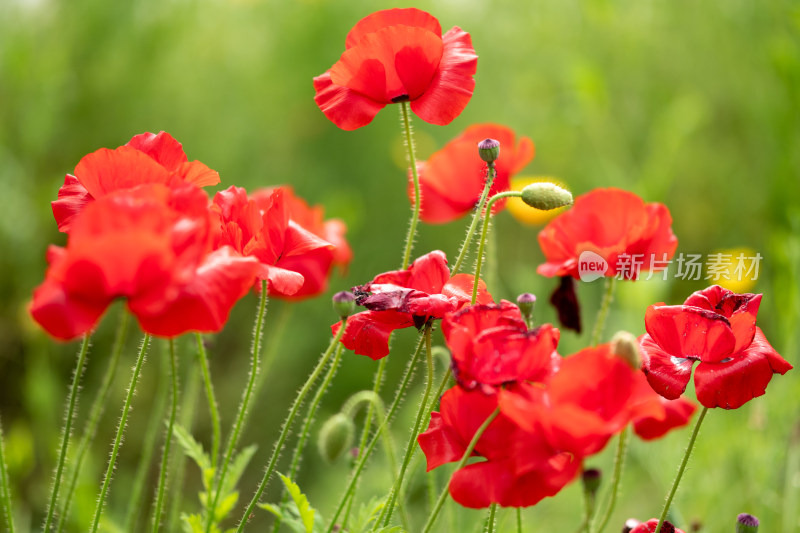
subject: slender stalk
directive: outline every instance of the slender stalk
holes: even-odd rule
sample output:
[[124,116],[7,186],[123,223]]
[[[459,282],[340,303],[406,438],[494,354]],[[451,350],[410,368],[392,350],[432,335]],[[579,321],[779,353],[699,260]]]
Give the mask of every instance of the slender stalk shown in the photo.
[[479,281],[484,254],[485,243],[491,217],[491,210],[495,202],[504,198],[521,196],[521,193],[516,191],[508,191],[496,194],[490,198],[486,205],[485,214],[483,218],[483,225],[476,262],[474,277],[474,282],[471,303],[473,306],[476,302]]
[[[455,472],[464,467],[464,466],[474,450],[477,443],[487,428],[495,418],[499,415],[500,411],[499,406],[490,414],[478,429],[471,440],[454,471]],[[442,491],[423,529],[423,533],[426,533],[430,531],[447,496],[449,483]]]
[[613,297],[616,279],[613,277],[606,277],[605,280],[604,293],[592,333],[590,345],[595,346],[600,342]]
[[523,533],[522,524],[522,512],[521,508],[517,507],[516,510],[517,533]]
[[379,426],[369,443],[359,456],[349,482],[326,529],[326,533],[331,533],[336,525],[336,521],[350,499],[354,495],[357,482],[363,469],[383,431],[387,429],[390,422],[401,402],[413,374],[414,369],[421,353],[424,342],[424,337],[420,337],[415,352],[409,361],[405,373],[397,390],[393,401],[383,421]]
[[142,440],[137,468],[127,500],[128,507],[123,531],[137,531],[138,520],[144,512],[141,503],[159,432],[163,426],[167,401],[168,390],[167,381],[169,373],[169,363],[167,357],[162,357],[159,372],[156,396],[149,410],[153,415],[148,423]]
[[15,529],[11,503],[10,488],[7,472],[7,468],[5,460],[4,444],[3,437],[2,424],[0,421],[0,504],[2,507],[3,513],[6,517],[6,523],[8,527],[8,533],[15,533]]
[[146,333],[143,338],[126,396],[111,453],[107,469],[98,499],[92,525],[91,532],[94,533],[97,531],[104,506],[110,483],[116,463],[116,459],[121,445],[127,419],[135,392],[135,388],[138,381],[141,369],[145,360],[145,356],[150,343],[151,338],[150,334]]
[[219,451],[221,436],[221,430],[220,417],[213,387],[210,376],[208,361],[205,347],[201,333],[196,333],[196,338],[198,349],[198,359],[200,364],[212,426],[212,438],[211,461],[212,469],[216,470],[218,462]]
[[240,434],[243,428],[259,369],[262,334],[268,296],[266,279],[261,281],[261,296],[253,334],[251,366],[249,372],[248,382],[240,403],[236,419],[227,443],[224,459],[216,483],[216,490],[211,505],[207,510],[206,533],[210,533],[212,528],[220,496],[223,491],[225,478],[232,456],[236,448]]
[[166,487],[172,436],[178,405],[178,380],[176,364],[176,358],[175,341],[171,337],[168,342],[169,348],[170,369],[171,383],[171,402],[170,411],[163,450],[158,487],[156,497],[153,519],[153,525],[152,529],[153,533],[157,533],[160,527],[164,496]]
[[576,531],[576,533],[590,533],[590,527],[592,518],[594,514],[596,503],[596,496],[593,494],[588,494],[584,487],[584,508],[583,519]]
[[407,234],[403,259],[402,269],[408,268],[413,247],[421,205],[421,193],[419,183],[414,144],[410,119],[410,107],[409,102],[405,101],[401,103],[401,109],[408,159],[411,170],[414,192],[414,202],[412,208],[412,216]]
[[80,385],[80,380],[82,376],[90,342],[90,335],[85,333],[78,357],[76,367],[73,374],[72,384],[70,389],[60,450],[55,476],[43,531],[47,532],[50,530],[58,500],[58,494],[62,475],[66,460],[67,451],[71,434]]
[[288,416],[284,424],[261,482],[239,523],[237,533],[242,532],[248,518],[253,511],[268,483],[292,426],[294,419],[304,399],[328,362],[335,348],[339,343],[345,331],[347,319],[343,317],[341,326],[309,377],[299,392],[292,405]]
[[[314,420],[318,406],[322,399],[338,369],[343,349],[343,345],[338,343],[331,366],[317,390],[308,409],[296,446],[291,459],[290,468],[288,476],[290,480],[295,480],[300,465],[300,461],[306,440],[310,432],[310,427]],[[280,517],[276,517],[272,530],[275,533],[280,529],[281,520]],[[288,494],[284,489],[282,499],[282,503],[288,502]]]
[[494,533],[495,529],[495,523],[497,504],[493,503],[490,507],[489,514],[487,518],[486,526],[485,531],[487,533]]
[[479,221],[483,215],[486,201],[490,190],[496,175],[496,171],[494,163],[488,165],[487,176],[484,188],[473,213],[473,216],[465,238],[460,248],[458,256],[451,271],[451,277],[458,273],[468,250]]
[[100,419],[104,413],[109,393],[115,377],[121,352],[124,345],[130,316],[126,310],[122,309],[118,326],[113,343],[109,362],[99,390],[91,407],[85,428],[80,441],[72,469],[68,487],[64,495],[64,500],[56,529],[59,532],[63,531],[70,510],[72,499],[84,459],[91,443],[95,438]]
[[[627,425],[619,435],[618,444],[615,456],[614,467],[608,504],[606,505],[606,509],[602,517],[598,519],[599,526],[591,529],[597,532],[601,532],[606,526],[614,509],[619,491],[622,469],[624,464],[629,436],[629,428]],[[591,514],[587,520],[592,519]]]
[[660,533],[673,499],[678,487],[692,451],[699,432],[700,427],[708,410],[708,407],[704,407],[699,416],[696,422],[691,436],[677,474],[669,494],[668,495],[657,526],[654,533]]
[[[402,487],[402,485],[407,468],[417,444],[417,437],[425,415],[430,412],[428,409],[428,400],[433,387],[434,375],[432,351],[431,338],[431,326],[427,325],[423,334],[426,348],[427,378],[425,391],[417,414],[416,421],[406,448],[404,459],[394,485],[389,494],[381,516],[385,513],[385,517],[383,520],[383,526],[389,525],[396,501]],[[380,519],[375,522],[376,528]]]
[[[364,422],[364,427],[360,438],[357,457],[361,457],[368,443],[373,415],[374,415],[374,407],[371,402],[368,406]],[[383,377],[388,357],[380,358],[373,382],[373,393],[377,395],[382,385]],[[353,502],[352,497],[348,502],[343,518],[343,528],[346,527]],[[352,492],[355,493],[355,487]]]

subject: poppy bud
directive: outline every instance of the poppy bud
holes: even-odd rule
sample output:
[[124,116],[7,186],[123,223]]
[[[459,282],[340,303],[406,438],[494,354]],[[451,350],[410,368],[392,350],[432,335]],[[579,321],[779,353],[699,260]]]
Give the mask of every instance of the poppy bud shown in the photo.
[[611,344],[611,352],[615,355],[621,358],[627,362],[636,370],[640,369],[641,365],[641,357],[639,351],[639,343],[635,336],[626,331],[619,331],[612,337]]
[[759,520],[755,517],[751,515],[746,513],[738,514],[736,528],[736,533],[757,533],[759,524]]
[[583,491],[593,498],[599,488],[602,476],[602,472],[598,469],[592,468],[583,471],[582,479],[584,490]]
[[490,164],[494,163],[499,156],[500,144],[498,140],[488,138],[478,143],[478,149],[480,157],[482,160]]
[[573,198],[571,193],[567,190],[557,185],[547,182],[538,182],[527,186],[521,191],[521,199],[528,205],[537,209],[547,211],[573,204]]
[[526,322],[531,317],[534,309],[536,300],[536,296],[530,293],[524,293],[519,295],[517,299],[517,304],[522,314],[526,318]]
[[355,309],[355,297],[352,292],[346,291],[341,291],[333,294],[332,300],[334,311],[343,319],[348,317],[354,313]]
[[353,441],[355,429],[353,422],[349,417],[341,413],[338,413],[327,420],[321,429],[318,440],[318,446],[321,456],[327,461],[331,463],[335,461],[351,448]]

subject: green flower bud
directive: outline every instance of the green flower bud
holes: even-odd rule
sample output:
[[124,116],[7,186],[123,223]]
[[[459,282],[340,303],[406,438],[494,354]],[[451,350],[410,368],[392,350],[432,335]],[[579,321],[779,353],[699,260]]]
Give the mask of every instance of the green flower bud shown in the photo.
[[612,337],[611,344],[611,352],[627,362],[636,370],[641,369],[641,358],[639,350],[639,343],[636,337],[626,331],[619,331]]
[[517,298],[517,304],[524,318],[529,318],[532,314],[535,306],[536,300],[536,296],[530,293],[522,293]]
[[592,468],[583,471],[582,479],[584,490],[588,495],[593,497],[597,492],[601,483],[602,473],[599,469]]
[[320,454],[327,462],[332,463],[334,462],[351,448],[354,439],[355,427],[351,419],[342,413],[338,413],[326,421],[320,431],[318,439],[318,447]]
[[751,515],[746,513],[738,514],[736,528],[736,533],[757,533],[759,525],[759,520],[755,517]]
[[521,192],[521,199],[528,205],[537,209],[547,211],[573,204],[573,198],[571,193],[567,190],[555,184],[546,182],[539,182],[526,186]]
[[478,149],[480,157],[483,161],[491,164],[499,158],[500,145],[499,141],[488,138],[478,143]]
[[352,292],[346,291],[341,291],[334,294],[332,298],[332,302],[334,310],[338,315],[339,317],[344,318],[348,317],[354,313],[356,308],[355,297]]

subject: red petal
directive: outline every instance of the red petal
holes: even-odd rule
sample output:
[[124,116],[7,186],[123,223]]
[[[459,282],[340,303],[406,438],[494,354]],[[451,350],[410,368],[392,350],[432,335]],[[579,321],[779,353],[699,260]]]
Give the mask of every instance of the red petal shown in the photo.
[[680,358],[687,357],[699,359],[705,362],[717,362],[731,355],[734,351],[736,339],[731,329],[729,321],[721,315],[695,307],[652,305],[646,310],[645,323],[647,332],[658,345],[669,354]]
[[[442,294],[450,298],[454,298],[463,305],[471,302],[473,286],[474,286],[474,277],[470,274],[456,274],[446,283],[442,289]],[[489,293],[483,280],[479,280],[477,293],[476,304],[493,304],[493,298]]]
[[[659,519],[652,519],[636,526],[630,533],[654,533],[658,525]],[[662,533],[685,533],[684,531],[676,528],[669,522],[665,520],[661,530]]]
[[365,126],[370,123],[386,103],[373,100],[347,87],[334,84],[331,80],[330,71],[314,78],[315,101],[325,116],[341,129],[349,131]]
[[710,363],[702,362],[695,371],[695,384],[698,400],[706,407],[721,407],[725,409],[735,409],[756,397],[763,395],[774,373],[784,373],[792,368],[770,345],[758,327],[753,342],[745,351],[741,351],[725,362]]
[[[394,330],[414,326],[413,321],[408,314],[391,311],[365,311],[353,315],[348,318],[345,332],[341,341],[347,349],[353,350],[357,355],[366,355],[375,361],[389,354],[389,349],[388,345],[389,337]],[[332,325],[332,332],[336,334],[342,322]]]
[[443,288],[450,278],[450,274],[445,254],[441,251],[435,250],[424,255],[415,260],[408,269],[410,274],[406,286],[415,289],[431,294],[441,293]]
[[[259,277],[262,279],[266,278],[268,281],[268,289],[270,293],[279,296],[293,296],[300,290],[304,283],[304,279],[303,275],[297,272],[276,266],[262,264]],[[266,277],[264,275],[266,270]]]
[[131,147],[144,153],[153,159],[169,171],[175,171],[179,169],[182,164],[189,160],[183,150],[182,145],[167,132],[162,131],[157,134],[150,133],[148,132],[134,136],[125,146]]
[[240,256],[229,247],[224,247],[208,255],[197,271],[193,280],[181,289],[179,296],[159,313],[155,314],[136,313],[143,330],[149,333],[164,337],[173,337],[190,331],[209,332],[218,332],[223,328],[234,304],[249,291],[253,285],[259,264],[255,258]]
[[682,397],[674,400],[667,400],[658,395],[663,404],[665,412],[663,417],[641,417],[634,420],[634,430],[637,435],[644,440],[653,440],[661,437],[673,429],[686,426],[690,421],[697,407],[694,403],[687,399]]
[[417,437],[417,441],[426,457],[427,465],[426,471],[430,471],[439,466],[446,463],[460,460],[466,450],[468,443],[463,442],[458,433],[451,427],[445,424],[441,415],[439,412],[432,412],[430,423],[428,429]]
[[651,386],[659,395],[671,400],[678,398],[685,390],[690,378],[694,361],[690,359],[675,357],[663,350],[649,335],[645,335],[640,344],[640,351],[642,358],[642,368]]
[[473,78],[477,68],[477,56],[471,42],[469,34],[458,27],[454,27],[442,36],[443,50],[439,64],[438,72],[429,85],[425,93],[415,100],[411,100],[411,109],[423,120],[432,124],[441,125],[449,124],[461,113],[468,103],[473,93],[475,82]]
[[375,12],[362,19],[351,29],[346,38],[346,49],[354,46],[366,35],[377,31],[383,28],[395,25],[399,25],[423,28],[437,35],[441,35],[441,27],[437,19],[428,13],[415,8],[409,8],[403,9],[395,8]]
[[66,174],[64,185],[58,190],[58,200],[51,202],[53,214],[58,226],[59,231],[64,232],[68,232],[76,215],[81,212],[86,205],[94,199],[74,175]]
[[199,161],[185,162],[176,170],[174,175],[179,181],[193,184],[199,187],[212,186],[216,185],[220,183],[220,177],[218,173]]

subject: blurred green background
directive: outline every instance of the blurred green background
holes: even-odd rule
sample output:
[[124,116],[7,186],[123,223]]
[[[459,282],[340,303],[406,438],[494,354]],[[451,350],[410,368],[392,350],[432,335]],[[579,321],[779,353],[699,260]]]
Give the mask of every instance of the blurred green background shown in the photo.
[[[366,1],[148,0],[121,2],[103,0],[0,0],[0,406],[18,526],[24,531],[40,525],[55,461],[65,397],[78,345],[52,342],[27,318],[26,303],[44,275],[46,246],[66,242],[56,229],[49,206],[64,178],[84,155],[101,147],[117,147],[139,132],[166,130],[183,143],[188,156],[220,171],[223,187],[291,184],[300,195],[346,221],[355,258],[345,278],[333,278],[329,293],[365,282],[380,272],[398,267],[409,212],[397,108],[385,108],[369,126],[353,132],[340,131],[315,107],[311,78],[329,68],[343,51],[345,34],[361,17],[392,4]],[[446,128],[415,121],[419,154],[423,159],[471,123],[497,121],[534,140],[537,156],[523,174],[556,176],[578,194],[596,187],[618,186],[669,205],[680,252],[705,254],[742,245],[764,256],[754,292],[765,293],[758,322],[776,349],[797,367],[800,300],[800,3],[790,0],[601,0],[469,1],[438,0],[414,4],[438,17],[445,29],[457,24],[471,33],[479,59],[475,93],[464,113]],[[767,395],[733,412],[711,411],[675,504],[680,527],[699,520],[706,532],[732,531],[737,512],[749,512],[761,518],[763,532],[800,532],[800,378],[796,370],[771,382]],[[243,444],[258,443],[259,450],[240,487],[247,501],[256,486],[289,403],[327,343],[333,317],[327,295],[300,303],[270,302],[266,335],[269,361]],[[513,299],[524,290],[538,294],[537,322],[556,320],[546,301],[556,281],[535,275],[542,258],[536,241],[537,227],[523,226],[505,212],[497,218],[492,251],[496,276],[489,285],[496,298]],[[608,530],[616,531],[629,516],[644,519],[657,515],[689,434],[683,430],[652,444],[633,440],[620,502]],[[125,523],[132,479],[165,375],[162,345],[156,343],[146,364],[106,513],[116,525]],[[255,296],[240,301],[225,332],[209,340],[213,374],[226,435],[246,379]],[[111,401],[78,489],[72,531],[82,531],[91,515],[139,338],[132,331]],[[620,284],[606,335],[623,328],[641,335],[644,309],[653,302],[679,303],[707,283],[672,279]],[[311,445],[298,482],[324,516],[330,513],[350,466],[344,462],[326,467]],[[582,508],[577,484],[523,513],[530,531],[569,531],[577,526]],[[318,419],[332,415],[351,393],[370,387],[375,362],[348,353]],[[110,310],[94,339],[76,428],[80,429],[103,372],[120,306]],[[438,248],[454,256],[465,222],[421,228],[414,255]],[[396,333],[384,397],[388,399],[416,339],[412,330]],[[484,512],[460,510],[450,501],[439,524],[441,531],[477,531]],[[427,515],[423,467],[418,463],[407,490],[413,523],[419,526]],[[360,498],[385,494],[392,479],[379,456],[363,481]],[[393,428],[398,443],[404,443],[422,388],[420,376]],[[210,430],[202,393],[189,398],[182,412],[195,410],[194,434],[207,444]],[[598,282],[579,287],[587,330],[591,327],[602,287]],[[183,480],[183,510],[196,511],[199,477],[190,465]],[[194,350],[188,341],[182,348],[182,386],[191,390]],[[588,335],[564,334],[560,352],[569,354],[586,344]],[[587,463],[610,472],[612,447]],[[512,530],[513,513],[503,510],[499,531]],[[273,480],[263,502],[276,500],[278,483]],[[267,512],[258,511],[251,529],[268,522]],[[443,466],[436,479],[443,485],[449,470]],[[154,482],[158,469],[154,460],[148,474]]]

